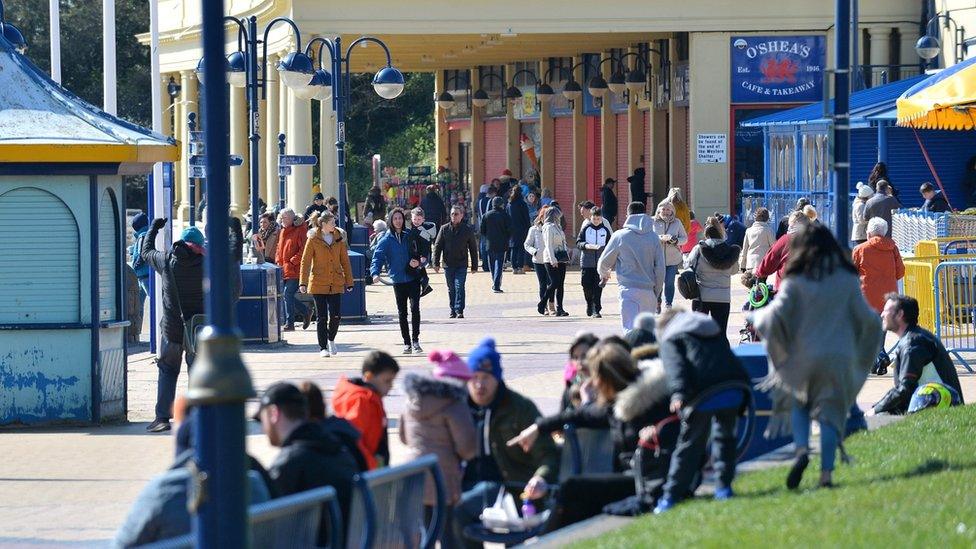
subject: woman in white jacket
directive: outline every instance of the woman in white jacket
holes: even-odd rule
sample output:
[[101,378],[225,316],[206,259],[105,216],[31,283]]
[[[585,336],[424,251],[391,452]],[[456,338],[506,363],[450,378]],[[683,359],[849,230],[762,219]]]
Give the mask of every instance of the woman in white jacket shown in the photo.
[[557,208],[550,208],[545,215],[545,222],[542,228],[543,242],[543,258],[549,279],[545,298],[538,303],[538,310],[540,314],[544,312],[547,302],[555,298],[556,305],[556,316],[570,316],[563,308],[564,288],[566,269],[569,260],[568,247],[565,235],[560,225],[561,211]]
[[[528,231],[524,244],[524,248],[531,257],[538,280],[540,300],[546,300],[546,294],[550,281],[545,262],[543,258],[544,244],[543,237],[543,226],[545,221],[546,213],[552,207],[543,205],[540,209]],[[555,308],[554,301],[550,300],[547,303],[547,308],[539,312],[544,315],[555,314]]]
[[874,193],[870,186],[861,182],[857,182],[857,197],[854,199],[852,207],[852,229],[851,238],[855,246],[866,242],[868,238],[867,233],[867,225],[869,220],[866,216],[865,211],[867,201]]
[[770,214],[766,208],[759,207],[754,214],[755,223],[746,231],[739,259],[739,267],[742,272],[754,270],[775,242],[775,234],[769,225]]

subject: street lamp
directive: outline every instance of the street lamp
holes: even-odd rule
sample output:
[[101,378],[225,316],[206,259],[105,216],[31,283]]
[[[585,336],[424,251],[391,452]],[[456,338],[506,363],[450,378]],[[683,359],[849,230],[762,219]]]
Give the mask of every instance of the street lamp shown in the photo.
[[933,33],[933,27],[941,21],[945,31],[949,32],[951,23],[955,37],[954,44],[954,62],[958,63],[962,61],[966,54],[967,47],[965,35],[965,28],[959,25],[948,13],[939,13],[926,23],[926,35],[919,38],[915,46],[916,54],[927,62],[937,57],[942,49],[942,44],[937,36],[937,32]]
[[501,87],[503,91],[503,97],[511,102],[521,96],[521,92],[516,88],[512,91],[513,86],[506,88],[506,83],[502,77],[492,71],[479,76],[479,89],[475,91],[472,97],[472,106],[480,108],[486,107],[490,100],[489,94],[483,89],[485,79],[496,79],[501,82]]
[[357,45],[365,46],[371,42],[380,46],[386,55],[386,66],[378,71],[374,76],[372,83],[375,93],[385,99],[394,99],[402,93],[405,83],[403,74],[392,65],[392,59],[389,49],[384,42],[372,36],[363,36],[353,41],[343,54],[340,36],[329,39],[317,37],[309,41],[304,54],[308,58],[314,44],[319,44],[318,56],[321,72],[328,74],[321,65],[324,60],[324,51],[328,51],[331,61],[331,85],[311,86],[318,87],[331,88],[333,106],[336,116],[336,148],[339,203],[339,211],[338,226],[345,227],[347,211],[347,194],[345,178],[345,110],[350,97],[349,93],[350,81],[350,57]]
[[12,24],[6,22],[4,6],[2,0],[0,0],[0,33],[14,48],[19,54],[25,54],[27,49],[27,42],[20,30]]
[[[460,84],[459,72],[455,72],[453,75],[449,76],[445,79],[444,86],[445,90],[436,96],[435,101],[436,105],[441,109],[447,111],[454,107],[456,103],[454,95],[447,91],[451,81],[453,80],[456,86]],[[465,89],[470,87],[465,79]]]

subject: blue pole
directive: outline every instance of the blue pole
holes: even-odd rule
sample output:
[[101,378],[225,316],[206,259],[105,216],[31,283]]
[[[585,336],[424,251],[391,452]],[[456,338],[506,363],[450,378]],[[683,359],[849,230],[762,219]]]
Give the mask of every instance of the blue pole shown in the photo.
[[339,213],[337,226],[342,228],[346,227],[347,198],[344,168],[344,159],[345,123],[344,119],[345,103],[345,87],[348,83],[345,79],[343,68],[344,61],[342,51],[341,40],[337,35],[334,40],[333,71],[333,102],[336,118],[336,142]]
[[198,339],[198,357],[190,376],[189,402],[198,407],[195,429],[195,463],[189,507],[194,510],[193,521],[196,548],[239,548],[248,546],[247,523],[245,430],[244,401],[254,393],[248,373],[240,357],[240,340],[233,322],[230,286],[232,262],[229,238],[229,155],[227,93],[224,51],[224,0],[201,0],[205,82],[203,100],[207,178],[206,234],[209,248],[205,257],[206,312],[209,322]]
[[[196,200],[197,178],[191,177],[189,179],[189,219],[190,226],[195,226],[196,214]],[[191,111],[188,115],[188,131],[187,142],[189,142],[192,132],[196,131],[196,120],[197,114]]]
[[[279,166],[279,210],[284,209],[286,202],[286,178],[281,171],[281,166]],[[286,135],[282,132],[278,137],[278,145],[279,157],[285,154],[286,148]]]
[[260,178],[260,167],[259,163],[260,153],[260,142],[258,109],[259,105],[258,90],[263,83],[259,82],[257,61],[258,53],[257,20],[256,16],[248,17],[247,64],[248,83],[247,88],[247,98],[249,113],[250,147],[249,170],[250,168],[251,230],[252,234],[257,232],[259,212]]
[[850,0],[836,0],[835,25],[836,40],[834,92],[835,96],[833,116],[834,158],[834,199],[835,211],[834,216],[836,237],[842,245],[847,246],[849,242],[849,118],[849,99],[850,89],[849,85],[850,69]]

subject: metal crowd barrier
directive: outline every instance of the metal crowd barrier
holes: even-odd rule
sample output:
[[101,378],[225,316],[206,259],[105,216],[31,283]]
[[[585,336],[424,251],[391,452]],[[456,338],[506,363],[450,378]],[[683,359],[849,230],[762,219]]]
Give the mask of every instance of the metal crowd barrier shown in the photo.
[[969,261],[945,261],[935,267],[933,295],[935,308],[934,320],[935,334],[942,341],[948,352],[956,357],[971,374],[975,371],[961,355],[961,352],[976,352],[976,261]]
[[[348,548],[412,549],[416,548],[433,549],[445,524],[446,499],[441,471],[435,455],[426,455],[403,465],[366,472],[355,476],[346,540]],[[436,502],[429,525],[425,526],[424,489],[428,474],[432,476],[436,492]]]
[[900,209],[892,211],[892,221],[891,234],[901,252],[907,255],[913,253],[915,246],[919,241],[928,240],[949,236],[949,213],[931,213],[908,209]]

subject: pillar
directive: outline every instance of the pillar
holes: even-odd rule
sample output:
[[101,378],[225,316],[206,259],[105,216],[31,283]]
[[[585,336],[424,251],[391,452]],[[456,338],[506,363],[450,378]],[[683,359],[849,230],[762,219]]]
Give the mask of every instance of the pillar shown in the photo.
[[[338,181],[336,143],[337,139],[336,132],[336,116],[332,106],[332,100],[320,102],[320,148],[318,162],[320,173],[320,182],[321,192],[327,197],[334,196],[338,198]],[[355,215],[351,202],[350,211]],[[349,157],[347,154],[347,163]]]
[[[899,63],[902,65],[912,65],[919,66],[921,59],[915,50],[915,46],[918,39],[918,25],[905,25],[898,27],[900,39],[899,42]],[[900,76],[903,78],[915,73],[913,71]],[[911,70],[908,66],[903,68]]]
[[[287,144],[287,154],[307,155],[311,154],[311,100],[303,100],[296,97],[293,91],[289,90],[287,95],[288,105],[288,122],[289,132]],[[292,166],[292,173],[287,182],[287,205],[297,212],[302,213],[307,204],[311,203],[312,189],[312,166]]]
[[[646,148],[644,141],[644,128],[643,121],[644,113],[638,109],[638,102],[643,96],[643,90],[634,93],[630,93],[627,114],[628,155],[627,168],[628,172],[624,174],[618,174],[618,194],[621,186],[628,185],[626,178],[632,174],[635,169],[643,165]],[[636,57],[629,56],[627,70],[642,66]],[[627,53],[639,53],[637,48],[629,48]]]
[[[450,150],[450,143],[447,116],[448,111],[437,107],[435,102],[435,156],[437,166],[450,166],[450,158],[453,151]],[[446,89],[446,84],[443,70],[439,70],[435,72],[435,98]]]
[[[521,152],[519,139],[521,127],[521,123],[515,116],[515,108],[513,102],[504,99],[506,107],[506,167],[512,171],[513,175],[517,180],[521,180],[524,176],[525,167],[521,166]],[[514,81],[511,76],[515,74],[516,70],[514,65],[505,65],[505,73],[508,77],[508,85],[514,86]]]
[[169,78],[174,75],[168,73],[162,74],[160,86],[161,86],[162,110],[162,134],[168,136],[173,136],[173,112],[175,109],[173,106],[176,99],[170,97],[168,91]]
[[[617,130],[616,118],[612,109],[612,94],[608,90],[603,99],[600,111],[601,119],[601,158],[600,175],[597,179],[602,183],[607,177],[619,178],[620,174],[614,175],[617,169],[616,162],[616,152]],[[612,61],[601,65],[600,72],[604,79],[608,81],[611,76]],[[601,56],[601,62],[610,57],[609,52],[604,52]],[[597,194],[594,201],[599,202]]]
[[[487,184],[491,181],[484,178],[485,168],[484,117],[484,108],[472,106],[471,121],[472,140],[471,145],[472,179],[472,196],[477,196],[479,188],[483,184]],[[479,70],[478,67],[471,69],[471,74],[470,81],[473,83],[479,83]],[[480,83],[475,89],[480,89]]]
[[250,211],[249,192],[248,124],[248,114],[246,96],[246,89],[230,86],[230,153],[242,156],[244,160],[242,166],[230,168],[230,189],[231,193],[230,212],[231,216],[243,218],[244,214]]
[[264,182],[264,190],[263,195],[269,210],[273,210],[277,206],[279,199],[278,157],[278,136],[281,131],[280,118],[280,97],[276,66],[278,61],[278,56],[270,53],[267,60],[268,68],[268,80],[266,84],[265,116],[262,131],[264,155],[263,162]]
[[[672,62],[671,83],[672,97],[669,103],[669,123],[668,127],[669,139],[669,150],[670,160],[667,187],[678,187],[684,189],[685,200],[691,205],[691,198],[692,190],[688,184],[688,150],[689,144],[687,120],[687,107],[676,106],[674,99],[675,84],[678,80],[676,68],[678,56],[677,39],[670,39],[669,45]],[[665,197],[661,196],[658,200]]]
[[[573,112],[573,162],[574,184],[574,197],[573,204],[561,204],[564,215],[567,221],[567,227],[572,227],[572,234],[576,234],[581,222],[577,212],[576,203],[586,200],[588,183],[587,172],[587,159],[586,124],[584,113],[584,100],[582,96],[579,100],[575,101]],[[582,65],[575,70],[574,79],[583,86],[587,86],[584,77],[584,69]],[[582,56],[573,57],[574,66],[582,61]]]
[[[542,103],[539,122],[540,126],[541,143],[539,145],[538,153],[540,156],[540,170],[541,184],[543,188],[547,188],[552,192],[555,190],[553,185],[554,181],[555,167],[554,158],[554,120],[551,115],[551,107],[550,103]],[[540,61],[538,65],[538,74],[540,78],[544,77],[548,66],[548,61]]]
[[[866,80],[872,86],[880,85],[882,82],[882,72],[889,70],[890,56],[891,26],[869,26],[868,31],[870,38],[870,57],[871,73]],[[889,80],[892,76],[889,71]]]
[[651,69],[656,76],[652,81],[654,88],[649,112],[650,132],[650,142],[647,146],[649,156],[646,160],[646,183],[649,194],[648,209],[651,210],[667,195],[669,170],[668,115],[667,107],[661,109],[657,108],[657,98],[662,89],[662,83],[663,74],[660,55],[651,53]]
[[177,214],[177,219],[182,222],[188,222],[189,216],[188,140],[186,119],[189,112],[196,112],[199,120],[200,113],[197,95],[197,79],[193,71],[185,70],[180,73],[181,92],[179,105],[174,116],[175,136],[183,145],[183,151],[178,166],[178,184],[174,190],[174,196],[178,203]]

